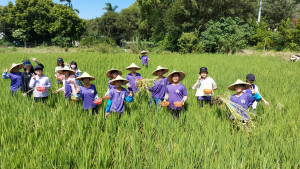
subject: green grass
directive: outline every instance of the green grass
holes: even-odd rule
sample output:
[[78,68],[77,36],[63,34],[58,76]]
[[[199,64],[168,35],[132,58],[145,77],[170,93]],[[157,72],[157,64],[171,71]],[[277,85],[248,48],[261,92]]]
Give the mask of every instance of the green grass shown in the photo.
[[[152,78],[151,72],[159,65],[172,69],[181,70],[186,73],[186,77],[182,82],[188,90],[189,98],[186,105],[187,111],[179,120],[173,120],[172,116],[164,109],[157,109],[149,110],[146,98],[136,100],[131,104],[126,103],[126,111],[119,120],[114,116],[105,119],[104,114],[105,104],[99,105],[100,114],[96,116],[82,114],[81,102],[66,105],[62,93],[58,95],[51,94],[47,104],[35,104],[32,99],[23,99],[20,92],[17,98],[10,95],[10,81],[1,79],[0,85],[1,89],[0,98],[1,102],[0,117],[0,168],[7,168],[300,168],[300,131],[299,127],[300,119],[299,83],[300,71],[299,63],[291,63],[278,58],[240,55],[200,54],[181,55],[177,54],[155,55],[149,53],[151,59],[148,70],[143,68],[140,72],[144,78]],[[215,94],[225,96],[229,95],[227,87],[239,78],[243,80],[248,73],[254,73],[261,93],[270,103],[270,107],[265,107],[263,103],[259,103],[255,123],[256,127],[252,132],[248,133],[237,130],[229,120],[228,112],[224,107],[219,110],[216,105],[212,108],[206,107],[202,109],[198,108],[196,101],[195,92],[192,87],[196,80],[201,66],[208,67],[209,75],[216,81],[218,88]],[[68,62],[75,60],[82,71],[86,71],[91,75],[96,77],[95,85],[101,97],[107,89],[108,80],[104,73],[111,68],[120,68],[123,72],[124,78],[128,72],[124,69],[133,62],[141,66],[138,55],[130,54],[104,54],[80,52],[76,53],[16,53],[0,53],[0,69],[10,67],[13,62],[20,62],[25,58],[35,57],[45,65],[44,74],[51,78],[53,92],[57,87],[54,77],[54,70],[57,58],[62,57]]]

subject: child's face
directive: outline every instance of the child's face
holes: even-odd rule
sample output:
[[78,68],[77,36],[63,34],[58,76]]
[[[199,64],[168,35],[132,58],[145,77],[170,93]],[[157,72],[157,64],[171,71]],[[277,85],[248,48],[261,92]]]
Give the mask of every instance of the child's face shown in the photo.
[[173,84],[174,83],[178,83],[180,78],[180,75],[178,74],[174,74],[172,77]]
[[201,78],[204,78],[204,80],[207,76],[207,72],[200,72]]
[[141,55],[146,56],[146,53],[144,53]]
[[72,69],[76,69],[76,65],[74,64],[72,64],[71,67]]
[[130,68],[131,72],[136,72],[136,68],[131,68],[131,70]]
[[85,84],[89,84],[90,80],[89,78],[83,78],[83,81]]
[[41,76],[43,71],[39,69],[35,70],[36,75]]
[[118,72],[115,72],[111,73],[112,80],[113,79],[114,79],[118,76]]
[[27,64],[29,65],[26,65],[24,66],[26,70],[30,70],[31,69],[31,65]]
[[68,76],[69,76],[69,71],[63,71],[63,75]]
[[58,62],[58,65],[61,66],[62,66],[63,63],[62,62]]
[[236,85],[235,87],[235,91],[238,93],[242,92],[244,89],[244,85]]
[[163,70],[159,70],[158,72],[157,70],[157,75],[160,76],[164,75],[163,74]]
[[115,83],[115,87],[120,88],[122,85],[122,81],[116,81]]
[[246,82],[252,84],[254,83],[254,80],[250,80],[246,79]]

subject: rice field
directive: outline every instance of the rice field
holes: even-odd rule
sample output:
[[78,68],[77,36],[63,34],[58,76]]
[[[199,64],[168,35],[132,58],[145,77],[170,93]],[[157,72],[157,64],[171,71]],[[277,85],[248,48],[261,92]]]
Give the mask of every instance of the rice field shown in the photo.
[[[126,110],[119,120],[115,115],[105,119],[105,103],[99,105],[99,115],[83,114],[81,102],[65,103],[63,93],[56,95],[50,93],[50,98],[46,104],[37,104],[33,102],[33,98],[23,98],[20,91],[17,97],[12,97],[10,93],[10,80],[1,79],[0,106],[0,168],[181,168],[300,168],[300,87],[299,83],[300,75],[300,63],[291,63],[285,60],[269,56],[265,57],[250,55],[190,54],[183,55],[177,54],[165,54],[157,55],[149,53],[150,60],[148,69],[142,68],[139,72],[145,78],[153,78],[152,72],[159,65],[167,68],[171,71],[175,69],[186,72],[186,77],[182,82],[187,88],[189,97],[185,106],[187,111],[176,121],[164,108],[160,109],[154,108],[150,111],[148,97],[137,97],[133,103],[126,103]],[[199,109],[192,85],[196,82],[199,70],[201,66],[206,66],[211,77],[215,80],[218,86],[215,95],[221,95],[226,98],[235,93],[227,91],[227,87],[239,78],[244,80],[248,73],[256,74],[256,83],[265,99],[270,103],[270,107],[265,107],[264,102],[259,102],[257,110],[257,116],[254,120],[255,126],[251,132],[244,132],[235,128],[229,118],[228,110],[224,106],[219,109],[215,104],[212,108],[208,106]],[[0,53],[0,69],[11,68],[11,64],[33,57],[45,65],[44,74],[50,78],[52,85],[51,92],[58,88],[55,80],[54,73],[57,58],[62,57],[65,62],[77,61],[79,70],[85,71],[97,79],[91,82],[95,85],[100,96],[104,96],[107,89],[108,79],[104,73],[111,68],[117,68],[123,71],[123,78],[128,72],[124,69],[133,62],[141,67],[141,61],[136,54],[106,54],[82,52],[72,53],[28,53],[12,52],[10,53]]]

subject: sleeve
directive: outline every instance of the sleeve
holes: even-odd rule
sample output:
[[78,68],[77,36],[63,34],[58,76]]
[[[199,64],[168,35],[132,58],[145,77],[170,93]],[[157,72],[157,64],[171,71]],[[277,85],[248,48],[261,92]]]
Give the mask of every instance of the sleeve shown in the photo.
[[248,107],[252,106],[253,102],[255,101],[254,96],[253,98],[251,94],[248,94],[248,100],[249,98],[248,103],[247,107],[248,105]]
[[9,77],[9,75],[7,75],[7,72],[3,72],[2,77],[4,79],[8,79]]
[[255,89],[256,93],[259,93],[259,89],[258,86],[255,85]]
[[184,85],[182,89],[182,94],[185,96],[189,95],[188,94],[186,89]]
[[106,106],[105,112],[108,113],[109,113],[110,108],[112,103],[112,100],[108,100]]
[[153,86],[151,87],[148,86],[149,91],[153,92],[155,85],[155,80],[153,83]]
[[133,101],[133,98],[129,96],[127,96],[126,98],[125,96],[125,101],[130,103],[131,102]]
[[139,55],[139,59],[142,59],[141,55],[140,57]]
[[212,86],[215,87],[217,86],[216,82],[212,79]]
[[110,90],[109,95],[109,99],[112,99],[114,95],[113,90]]
[[45,88],[50,89],[51,87],[51,83],[49,78],[47,76],[46,84]]
[[252,98],[256,101],[258,102],[261,101],[262,97],[258,94],[260,93],[257,93],[254,95],[251,94]]
[[34,88],[35,86],[36,80],[32,78],[30,80],[29,86],[30,88]]
[[106,95],[104,96],[109,95],[110,92],[109,87],[105,94]]

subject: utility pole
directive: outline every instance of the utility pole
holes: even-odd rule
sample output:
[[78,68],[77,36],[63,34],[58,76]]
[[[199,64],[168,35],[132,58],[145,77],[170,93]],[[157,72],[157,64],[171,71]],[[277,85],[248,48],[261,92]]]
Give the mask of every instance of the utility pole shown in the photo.
[[260,23],[261,15],[262,1],[263,0],[260,0],[259,6],[258,19],[256,23],[259,25]]

